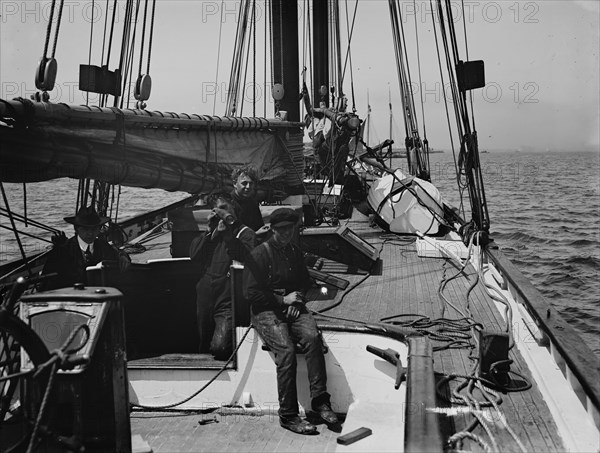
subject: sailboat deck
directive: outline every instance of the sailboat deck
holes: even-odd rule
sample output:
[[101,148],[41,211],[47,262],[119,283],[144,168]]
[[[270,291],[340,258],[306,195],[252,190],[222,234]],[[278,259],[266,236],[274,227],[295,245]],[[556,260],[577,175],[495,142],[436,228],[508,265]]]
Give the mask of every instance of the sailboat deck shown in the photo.
[[[309,308],[327,315],[370,323],[379,322],[383,318],[408,314],[425,316],[433,320],[442,317],[442,306],[438,291],[441,281],[457,273],[458,269],[448,260],[440,258],[420,258],[417,254],[413,236],[384,235],[379,228],[370,227],[366,218],[356,214],[347,224],[353,231],[380,251],[380,268],[371,274],[364,272],[350,273],[347,266],[326,260],[321,270],[348,280],[350,284],[346,290],[329,291],[328,296],[318,295],[308,303]],[[154,451],[330,451],[337,448],[336,439],[338,434],[321,425],[319,436],[300,436],[280,428],[276,417],[270,414],[259,417],[218,415],[215,423],[199,424],[202,420],[214,416],[197,413],[163,413],[131,412],[132,434],[140,434]],[[548,408],[531,376],[525,361],[514,347],[508,355],[513,361],[510,371],[516,371],[534,385],[530,390],[502,394],[500,409],[504,418],[488,411],[485,421],[501,451],[521,451],[510,430],[519,440],[527,451],[547,452],[564,450]],[[482,285],[478,283],[469,295],[469,308],[472,318],[487,330],[503,331],[506,324]],[[434,368],[439,380],[442,374],[467,375],[472,371],[476,349],[464,348],[444,349],[434,353]],[[447,439],[454,433],[465,429],[473,422],[473,416],[461,411],[451,412],[445,398],[437,395],[443,439]],[[476,273],[470,267],[466,271],[469,281],[463,275],[450,281],[443,292],[448,301],[464,312],[467,305],[467,293]],[[168,257],[169,235],[165,235],[146,245],[147,252],[136,257],[135,261]],[[447,306],[444,317],[454,319],[463,317]],[[463,447],[476,451],[483,451],[482,447],[469,440]],[[489,437],[479,425],[472,433],[490,441]],[[523,379],[513,374],[514,384],[523,385]],[[440,387],[440,394],[448,394],[448,385]],[[472,395],[479,400],[484,399],[476,390]],[[433,341],[434,348],[448,343]],[[449,386],[453,389],[458,385],[455,379]],[[404,321],[414,317],[395,318]],[[326,318],[318,318],[324,322],[332,322]],[[509,429],[502,423],[506,419]]]

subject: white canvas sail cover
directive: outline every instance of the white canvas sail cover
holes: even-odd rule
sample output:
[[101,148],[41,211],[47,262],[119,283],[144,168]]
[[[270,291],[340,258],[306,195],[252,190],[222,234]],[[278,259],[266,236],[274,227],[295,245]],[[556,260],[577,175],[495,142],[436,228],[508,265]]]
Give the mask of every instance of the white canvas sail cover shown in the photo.
[[[422,179],[405,175],[399,168],[394,174],[388,174],[376,180],[372,185],[368,194],[368,202],[371,207],[387,225],[390,231],[396,233],[414,233],[418,231],[424,234],[437,234],[439,227],[439,222],[431,211],[439,215],[443,219],[442,198],[440,193],[434,185]],[[405,187],[410,187],[418,197],[418,199]]]

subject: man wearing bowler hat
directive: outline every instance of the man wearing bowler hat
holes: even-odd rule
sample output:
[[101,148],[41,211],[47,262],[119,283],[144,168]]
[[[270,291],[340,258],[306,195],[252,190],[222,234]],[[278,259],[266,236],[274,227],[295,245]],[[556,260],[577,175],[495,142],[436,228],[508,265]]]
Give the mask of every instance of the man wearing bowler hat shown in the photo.
[[87,284],[86,267],[95,265],[104,260],[118,261],[121,270],[125,270],[129,265],[131,261],[128,255],[114,247],[103,238],[99,237],[102,225],[108,221],[109,217],[99,216],[93,207],[81,207],[75,216],[65,217],[64,221],[74,225],[75,235],[67,240],[63,233],[53,238],[54,246],[47,258],[42,274],[56,273],[57,275],[45,281],[42,289],[52,289],[72,286],[76,283],[82,283]]
[[316,434],[317,430],[314,424],[300,418],[296,382],[296,343],[300,346],[305,355],[313,410],[330,426],[338,423],[337,415],[332,410],[326,384],[327,380],[322,340],[315,321],[305,305],[305,292],[312,284],[300,248],[292,243],[299,216],[294,210],[287,208],[278,208],[271,214],[270,223],[273,236],[253,250],[245,268],[244,277],[245,294],[251,306],[251,318],[252,324],[262,339],[272,352],[276,363],[280,426],[299,434]]

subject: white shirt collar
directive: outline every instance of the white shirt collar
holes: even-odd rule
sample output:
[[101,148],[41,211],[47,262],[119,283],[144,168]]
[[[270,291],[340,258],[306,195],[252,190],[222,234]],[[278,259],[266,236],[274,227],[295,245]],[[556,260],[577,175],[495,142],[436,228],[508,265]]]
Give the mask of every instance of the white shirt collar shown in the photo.
[[92,244],[88,244],[84,241],[78,236],[77,237],[78,243],[80,248],[82,252],[85,252],[89,246],[89,248],[91,253],[93,253],[93,242]]

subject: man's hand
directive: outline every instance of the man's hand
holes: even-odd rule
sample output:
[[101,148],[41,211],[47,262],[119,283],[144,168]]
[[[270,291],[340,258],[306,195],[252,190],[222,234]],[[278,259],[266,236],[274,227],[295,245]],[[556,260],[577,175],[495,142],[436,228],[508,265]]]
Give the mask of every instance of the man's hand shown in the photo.
[[209,231],[215,230],[217,226],[220,219],[219,218],[216,212],[212,211],[210,211],[207,217]]
[[300,313],[300,311],[298,307],[294,305],[289,305],[286,310],[285,314],[288,321],[293,321],[297,319]]
[[283,304],[286,305],[291,305],[295,303],[304,303],[304,298],[303,294],[299,291],[294,291],[284,296],[283,300]]
[[229,241],[233,238],[233,235],[230,227],[223,220],[219,220],[216,227],[212,232],[212,234],[211,239],[215,239],[218,235],[222,235],[224,240],[228,242]]
[[62,231],[57,231],[51,236],[51,240],[54,246],[58,247],[63,245],[67,242],[67,238],[64,232]]
[[258,236],[261,236],[267,234],[271,231],[270,225],[263,225],[263,226],[259,228],[256,232],[257,237]]

